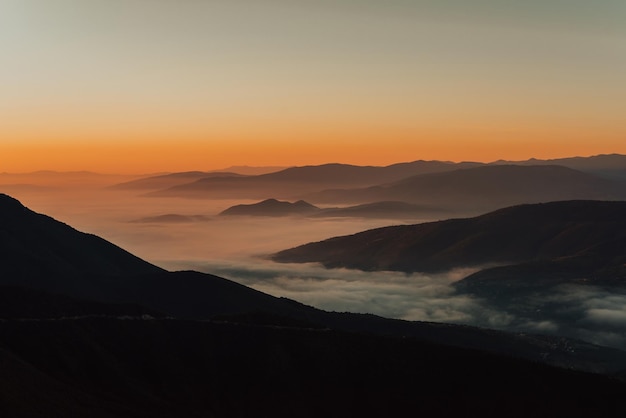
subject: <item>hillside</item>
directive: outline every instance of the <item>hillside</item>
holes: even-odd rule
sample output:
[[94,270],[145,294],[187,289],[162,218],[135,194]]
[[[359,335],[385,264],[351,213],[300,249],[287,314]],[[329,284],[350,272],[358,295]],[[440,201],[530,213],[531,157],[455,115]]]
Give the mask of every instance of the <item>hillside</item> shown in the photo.
[[439,272],[461,267],[475,267],[492,264],[511,264],[532,261],[588,256],[590,260],[599,260],[597,266],[591,261],[587,261],[600,269],[600,259],[614,258],[618,266],[625,249],[620,244],[626,237],[626,202],[588,201],[564,201],[541,204],[514,206],[473,218],[457,219],[422,224],[381,228],[309,244],[280,252],[271,257],[277,262],[319,262],[328,267],[345,267],[366,270],[394,270],[408,272]]
[[3,280],[13,280],[51,274],[72,277],[94,273],[111,276],[158,273],[163,270],[94,235],[80,232],[47,216],[33,212],[25,207],[18,201],[4,194],[0,194],[0,249],[2,256]]
[[[0,278],[0,362],[4,371],[0,377],[0,414],[13,417],[82,416],[106,417],[251,416],[342,416],[355,413],[365,417],[396,415],[408,409],[431,415],[470,412],[484,416],[526,416],[532,409],[538,417],[564,413],[571,417],[626,411],[626,384],[605,377],[549,367],[536,362],[610,374],[620,373],[626,369],[626,352],[561,338],[514,334],[463,326],[391,320],[370,315],[325,312],[284,298],[277,298],[216,276],[194,272],[165,272],[108,243],[29,210],[8,195],[0,198],[1,242],[0,262],[14,270],[4,270]],[[493,378],[479,386],[473,384],[475,376],[488,374]],[[19,269],[12,259],[28,261],[36,267]],[[488,389],[498,400],[480,395]]]

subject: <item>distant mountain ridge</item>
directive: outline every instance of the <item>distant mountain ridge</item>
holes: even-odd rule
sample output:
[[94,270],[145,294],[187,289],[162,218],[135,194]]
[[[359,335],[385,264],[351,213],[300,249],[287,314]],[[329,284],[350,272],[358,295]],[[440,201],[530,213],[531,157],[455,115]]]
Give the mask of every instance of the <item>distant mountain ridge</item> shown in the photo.
[[[501,160],[490,163],[469,162],[417,161],[386,166],[359,166],[335,163],[312,166],[292,167],[267,174],[243,176],[199,176],[189,181],[179,181],[157,187],[158,183],[153,183],[147,196],[199,198],[230,198],[263,199],[269,195],[281,199],[295,200],[302,199],[315,203],[372,203],[378,201],[399,201],[437,206],[461,198],[467,198],[467,205],[474,205],[476,210],[488,210],[515,204],[557,200],[580,199],[607,199],[624,197],[623,186],[626,182],[626,156],[614,154],[549,160],[532,159],[514,162]],[[491,206],[483,202],[490,199],[495,203]],[[574,183],[580,184],[583,190],[576,190]],[[521,167],[515,171],[502,167]],[[145,179],[146,185],[155,180]],[[501,185],[497,191],[495,185]]]
[[534,166],[512,165],[493,165],[413,176],[399,181],[361,189],[328,190],[308,195],[313,202],[367,202],[385,200],[400,200],[411,203],[430,204],[449,208],[461,206],[478,210],[488,210],[517,204],[578,199],[626,199],[626,182],[608,179],[561,166],[543,165]]
[[272,173],[242,178],[202,178],[190,183],[175,186],[148,194],[152,196],[171,196],[201,198],[264,198],[269,194],[279,198],[288,199],[327,188],[341,186],[359,187],[397,180],[419,173],[436,172],[449,170],[460,167],[465,167],[479,165],[478,163],[454,163],[434,161],[417,161],[410,163],[400,163],[384,167],[366,166],[358,166],[336,163],[313,166],[293,167]]
[[309,214],[320,210],[319,208],[302,200],[294,202],[281,201],[272,198],[253,204],[244,204],[233,206],[223,211],[218,215],[223,216],[245,215],[249,216],[285,216]]

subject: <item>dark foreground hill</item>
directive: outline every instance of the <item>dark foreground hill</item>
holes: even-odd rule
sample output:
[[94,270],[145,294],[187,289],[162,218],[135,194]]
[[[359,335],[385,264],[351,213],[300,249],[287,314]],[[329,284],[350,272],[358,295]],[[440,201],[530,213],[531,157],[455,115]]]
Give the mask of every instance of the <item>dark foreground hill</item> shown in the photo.
[[464,349],[430,344],[411,339],[389,338],[327,330],[161,319],[86,318],[51,321],[0,321],[0,360],[3,372],[0,376],[0,414],[14,418],[63,416],[128,417],[396,417],[408,413],[433,417],[450,417],[462,414],[491,417],[622,416],[626,411],[626,384],[605,377],[570,371]]
[[163,270],[146,262],[97,236],[80,232],[47,216],[36,213],[23,206],[20,202],[4,194],[0,194],[0,252],[2,256],[2,279],[12,278],[18,280],[44,275],[55,275],[71,277],[89,274],[94,274],[110,276],[157,273]]
[[[0,266],[10,266],[0,274],[0,415],[10,417],[88,416],[93,417],[302,417],[325,416],[393,417],[409,411],[428,416],[454,416],[467,413],[478,416],[622,416],[626,411],[626,385],[611,378],[540,365],[538,361],[613,374],[626,369],[626,353],[570,340],[512,334],[459,326],[388,320],[374,316],[323,312],[287,299],[276,298],[218,277],[194,272],[166,272],[132,256],[116,246],[30,211],[6,195],[0,202],[1,227],[0,244],[9,251],[0,252]],[[37,268],[23,267],[9,257],[32,264]]]

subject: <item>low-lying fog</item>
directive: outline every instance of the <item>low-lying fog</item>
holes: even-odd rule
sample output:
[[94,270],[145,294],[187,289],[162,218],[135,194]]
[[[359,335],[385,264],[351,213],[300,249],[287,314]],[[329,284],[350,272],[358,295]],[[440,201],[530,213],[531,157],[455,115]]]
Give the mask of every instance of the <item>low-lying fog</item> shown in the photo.
[[[565,287],[550,295],[538,295],[532,302],[539,310],[548,305],[553,306],[543,319],[519,317],[513,307],[505,312],[489,307],[485,302],[469,296],[456,294],[451,284],[474,270],[457,270],[441,275],[406,274],[389,272],[364,272],[344,269],[328,270],[318,265],[304,264],[276,264],[262,257],[267,254],[304,243],[387,225],[428,221],[423,219],[397,221],[381,219],[323,219],[251,217],[218,217],[219,212],[233,205],[252,201],[203,200],[140,197],[136,192],[122,192],[103,189],[54,189],[38,190],[18,188],[9,193],[33,210],[49,215],[82,231],[96,234],[153,263],[170,270],[192,269],[218,275],[273,295],[287,297],[325,310],[370,313],[392,318],[459,323],[523,332],[547,333],[579,338],[604,345],[626,348],[626,295],[612,293],[602,289]],[[171,218],[157,218],[169,214],[196,217],[189,222]]]

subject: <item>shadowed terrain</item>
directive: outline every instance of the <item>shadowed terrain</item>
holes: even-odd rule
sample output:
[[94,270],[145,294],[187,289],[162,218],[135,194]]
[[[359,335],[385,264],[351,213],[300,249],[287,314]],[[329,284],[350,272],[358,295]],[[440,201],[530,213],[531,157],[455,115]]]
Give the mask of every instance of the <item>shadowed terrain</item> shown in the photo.
[[479,266],[490,264],[514,264],[526,262],[552,260],[561,264],[574,266],[599,273],[606,268],[607,277],[612,264],[619,272],[625,256],[623,243],[626,238],[626,202],[588,201],[566,201],[541,204],[515,206],[472,218],[456,219],[413,225],[406,225],[381,228],[343,237],[338,237],[279,252],[271,257],[277,262],[319,262],[328,267],[345,267],[366,270],[394,270],[408,272],[440,272],[460,267]]
[[150,417],[347,416],[396,416],[408,410],[432,416],[448,416],[469,413],[484,416],[528,416],[623,414],[626,410],[626,384],[612,378],[549,367],[538,362],[617,375],[626,369],[626,353],[568,339],[505,333],[462,326],[391,320],[369,315],[331,313],[315,309],[284,298],[276,298],[216,276],[194,272],[166,272],[135,257],[108,242],[31,211],[6,195],[0,196],[1,262],[5,267],[0,282],[0,414],[13,417],[83,416],[106,417]]

